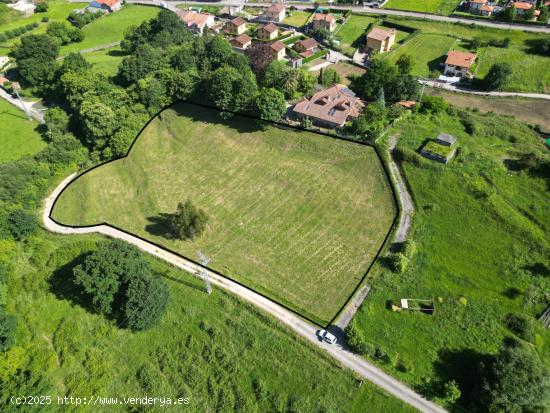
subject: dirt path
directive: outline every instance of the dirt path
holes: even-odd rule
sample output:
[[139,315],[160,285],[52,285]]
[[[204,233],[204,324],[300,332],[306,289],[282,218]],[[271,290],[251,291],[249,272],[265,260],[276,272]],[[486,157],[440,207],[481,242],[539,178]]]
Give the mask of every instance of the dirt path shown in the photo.
[[513,97],[528,98],[550,100],[550,94],[534,93],[512,92],[485,91],[481,91],[463,88],[449,84],[438,81],[429,80],[425,79],[420,79],[417,81],[421,84],[437,89],[442,89],[454,92],[461,93],[476,95],[480,96],[497,97]]
[[[208,273],[213,286],[222,288],[251,303],[276,318],[304,339],[323,350],[337,362],[380,387],[389,393],[425,413],[442,413],[446,410],[421,396],[405,385],[368,362],[363,358],[354,354],[340,344],[330,345],[319,341],[316,335],[317,327],[305,321],[277,304],[247,288],[209,271]],[[55,201],[62,191],[74,178],[77,174],[72,174],[63,181],[59,185],[45,201],[43,213],[44,227],[53,232],[63,234],[80,234],[99,233],[111,238],[121,239],[197,277],[201,267],[170,252],[107,225],[101,225],[84,228],[76,228],[64,226],[57,223],[50,218],[50,214]]]

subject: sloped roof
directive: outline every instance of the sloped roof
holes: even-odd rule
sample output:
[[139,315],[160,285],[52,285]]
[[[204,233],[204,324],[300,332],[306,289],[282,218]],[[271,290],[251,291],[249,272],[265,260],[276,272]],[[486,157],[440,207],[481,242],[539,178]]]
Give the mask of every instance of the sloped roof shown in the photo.
[[471,3],[482,4],[488,3],[487,2],[487,0],[470,0]]
[[201,13],[190,11],[179,11],[175,13],[180,17],[183,22],[187,24],[187,26],[192,26],[194,25],[198,27],[203,27],[207,21],[212,15]]
[[252,38],[249,36],[245,34],[241,34],[233,39],[232,41],[242,45],[244,45],[252,41]]
[[246,21],[241,17],[237,17],[233,19],[230,22],[236,26],[238,26],[238,27],[246,24]]
[[451,65],[466,68],[470,68],[474,62],[476,58],[476,54],[472,53],[457,51],[450,51],[447,56],[445,63]]
[[513,3],[513,7],[514,5],[516,9],[520,9],[527,10],[531,9],[533,7],[532,4],[525,2],[515,2],[517,3]]
[[95,0],[97,3],[104,4],[110,7],[112,7],[121,1],[119,0]]
[[325,21],[330,22],[335,20],[334,16],[330,15],[332,14],[315,13],[314,18],[315,21]]
[[305,99],[299,102],[294,106],[293,111],[302,115],[307,116],[324,121],[340,125],[345,124],[349,117],[355,118],[359,116],[361,110],[365,105],[350,89],[343,85],[339,84],[335,84],[332,86],[316,93],[309,99]]
[[279,13],[287,8],[284,6],[286,5],[275,3],[268,7],[267,11],[273,13]]
[[368,33],[367,38],[370,39],[374,39],[380,41],[384,41],[389,38],[396,35],[394,34],[396,33],[395,29],[386,30],[378,28],[374,28]]
[[315,39],[311,38],[307,38],[299,41],[295,44],[299,44],[302,46],[307,50],[317,47],[319,45],[317,41]]
[[480,9],[482,11],[486,11],[491,12],[496,8],[493,6],[489,6],[491,5],[484,4]]
[[268,32],[268,33],[272,33],[278,30],[278,26],[272,23],[270,23],[266,25],[259,28],[261,29],[258,30],[264,30]]
[[276,41],[270,44],[270,48],[278,52],[286,48],[285,44],[280,41]]

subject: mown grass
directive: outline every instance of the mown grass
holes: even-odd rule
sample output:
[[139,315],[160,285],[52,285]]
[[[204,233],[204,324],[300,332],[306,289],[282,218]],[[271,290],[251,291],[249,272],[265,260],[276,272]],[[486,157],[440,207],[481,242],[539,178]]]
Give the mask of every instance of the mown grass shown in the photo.
[[[17,316],[18,326],[15,347],[0,354],[0,404],[8,403],[9,396],[19,392],[52,396],[54,409],[42,406],[41,411],[59,411],[67,406],[57,407],[57,396],[99,397],[189,397],[191,404],[184,406],[148,407],[150,411],[180,412],[187,410],[193,412],[217,411],[227,412],[300,411],[353,412],[375,411],[386,412],[414,412],[411,408],[383,392],[370,383],[357,380],[350,372],[340,368],[313,346],[291,334],[272,318],[217,288],[210,297],[203,292],[203,283],[193,276],[148,257],[156,272],[164,277],[169,286],[171,296],[167,310],[159,325],[149,330],[137,333],[118,328],[115,323],[88,311],[82,301],[80,292],[71,282],[72,267],[101,240],[98,236],[56,236],[40,232],[24,244],[3,240],[0,261],[13,265],[9,278],[8,310]],[[72,410],[80,412],[127,412],[129,407],[121,404],[112,406],[73,406]]]
[[124,56],[123,52],[121,51],[120,47],[115,47],[113,48],[105,49],[92,52],[84,54],[85,59],[92,64],[92,70],[99,73],[102,73],[108,76],[112,76],[116,75],[119,66]]
[[36,129],[39,123],[33,120],[29,120],[25,113],[2,99],[0,99],[0,162],[6,162],[16,160],[22,157],[36,154],[46,146]]
[[389,0],[383,8],[395,9],[438,14],[443,15],[450,15],[459,3],[455,0],[424,0],[420,2],[413,0]]
[[[384,366],[394,374],[432,396],[440,396],[441,383],[453,379],[458,381],[464,393],[463,403],[468,396],[468,389],[480,355],[496,352],[504,337],[512,335],[501,322],[508,313],[514,312],[528,314],[536,325],[535,317],[546,306],[532,296],[534,287],[548,291],[548,269],[550,265],[550,221],[546,208],[550,200],[548,177],[514,169],[513,164],[519,153],[532,152],[545,153],[542,140],[526,126],[509,117],[469,112],[478,130],[472,137],[466,133],[456,115],[433,117],[419,116],[401,123],[387,135],[400,135],[398,147],[401,166],[412,191],[416,207],[410,239],[416,241],[418,253],[404,274],[395,274],[384,265],[376,265],[373,273],[373,289],[353,322],[372,346],[390,354],[391,363]],[[442,131],[457,136],[460,150],[448,165],[442,165],[422,158],[417,152],[425,140],[435,137]],[[436,310],[433,316],[410,312],[394,313],[386,307],[387,300],[397,300],[401,298],[433,299],[436,303]],[[550,331],[538,325],[534,345],[546,364],[550,366]]]
[[[147,127],[135,144],[129,157],[91,171],[68,188],[59,199],[53,212],[55,218],[64,224],[79,225],[107,222],[167,246],[194,259],[199,248],[212,258],[211,267],[294,308],[301,313],[322,323],[328,322],[346,300],[360,280],[382,244],[395,215],[392,194],[373,148],[320,136],[312,133],[286,130],[266,125],[259,126],[249,119],[237,117],[228,122],[221,122],[216,111],[184,104],[164,112]],[[177,203],[190,199],[210,216],[209,230],[194,242],[174,240],[166,236],[168,214],[175,212]]]
[[396,46],[393,50],[388,53],[382,54],[377,58],[383,59],[395,64],[399,57],[405,54],[411,56],[413,64],[411,71],[414,75],[418,76],[427,77],[432,70],[440,70],[440,63],[444,62],[447,52],[452,48],[455,43],[455,39],[444,35],[425,34],[420,34],[400,46]]
[[286,16],[283,22],[290,25],[297,27],[301,27],[305,25],[308,21],[311,16],[310,12],[299,11],[295,10],[290,12],[291,14],[290,16]]
[[378,21],[376,18],[360,15],[356,15],[354,14],[348,18],[346,22],[336,33],[336,34],[340,41],[340,46],[344,53],[351,55],[355,52],[355,50],[361,46],[361,41],[365,42],[364,33],[365,35],[365,30],[370,23],[374,23]]
[[83,28],[85,39],[79,43],[73,43],[62,47],[60,50],[60,55],[67,55],[68,53],[113,43],[121,40],[125,32],[132,26],[136,26],[144,21],[152,18],[158,14],[160,9],[153,7],[133,5],[125,5],[120,11],[104,16],[88,25]]

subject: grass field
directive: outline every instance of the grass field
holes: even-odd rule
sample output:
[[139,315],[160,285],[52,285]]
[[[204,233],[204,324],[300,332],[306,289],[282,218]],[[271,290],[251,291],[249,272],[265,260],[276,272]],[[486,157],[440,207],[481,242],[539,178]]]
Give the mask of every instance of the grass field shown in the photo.
[[[147,127],[127,158],[97,169],[85,175],[63,193],[53,212],[55,219],[67,224],[93,224],[105,221],[167,246],[194,259],[198,248],[213,258],[211,267],[284,303],[319,322],[328,322],[353,291],[380,247],[395,215],[392,196],[376,154],[370,147],[319,136],[308,132],[292,132],[268,126],[264,130],[254,129],[249,120],[238,117],[227,123],[220,122],[215,111],[189,105],[178,105],[175,110],[168,110]],[[177,204],[189,197],[210,216],[209,229],[195,242],[166,239],[166,215],[175,211]]]
[[[416,207],[411,238],[416,242],[418,252],[403,275],[394,273],[383,264],[374,267],[371,293],[353,322],[363,333],[366,341],[390,355],[394,363],[384,367],[403,380],[436,397],[441,382],[456,379],[463,390],[462,404],[468,396],[468,382],[480,355],[495,353],[504,337],[512,335],[502,324],[507,313],[523,313],[533,318],[546,307],[533,291],[548,291],[548,269],[550,265],[550,222],[546,207],[550,201],[547,176],[515,170],[511,166],[519,153],[534,152],[548,156],[541,139],[525,125],[509,117],[469,112],[477,130],[473,137],[467,134],[456,116],[425,117],[421,116],[402,122],[386,136],[400,134],[401,165],[411,188]],[[424,159],[416,152],[425,140],[436,136],[441,132],[450,133],[458,138],[460,151],[451,163],[443,165]],[[410,312],[395,313],[387,309],[385,302],[402,298],[434,299],[437,305],[433,316]],[[550,331],[539,324],[533,344],[546,364],[550,366]]]
[[85,59],[92,64],[92,71],[103,73],[108,76],[113,76],[117,73],[119,64],[120,64],[124,56],[120,48],[118,47],[113,48],[105,49],[84,54]]
[[532,99],[497,97],[486,97],[460,93],[455,93],[443,90],[426,87],[424,93],[436,96],[441,96],[450,103],[461,108],[475,108],[482,112],[493,112],[501,115],[512,116],[521,121],[531,124],[540,125],[545,131],[550,132],[550,113],[548,110],[548,101],[541,99]]
[[0,98],[0,162],[12,161],[28,155],[33,155],[43,149],[45,145],[39,134],[35,130],[39,123],[28,119],[24,112],[18,109],[4,100]]
[[84,27],[85,38],[82,42],[70,44],[62,47],[60,51],[61,56],[72,52],[95,47],[120,41],[127,30],[130,26],[138,25],[145,20],[152,18],[158,14],[160,9],[154,7],[131,5],[126,5],[118,12],[107,15],[99,19]]
[[374,23],[378,21],[377,19],[371,17],[354,14],[348,18],[346,22],[336,33],[337,36],[340,40],[340,46],[344,53],[352,55],[358,47],[366,28],[370,23]]
[[311,15],[311,13],[302,11],[294,10],[296,11],[292,11],[290,16],[285,17],[283,21],[283,23],[291,25],[296,27],[300,27],[306,24],[308,21]]
[[[336,71],[340,76],[342,84],[349,85],[350,81],[349,77],[354,76],[361,76],[366,70],[360,67],[351,64],[344,61],[341,61],[335,64],[331,64],[328,68]],[[320,71],[314,71],[315,74],[318,75]]]
[[[209,297],[203,292],[203,283],[195,277],[160,262],[151,260],[154,270],[165,278],[170,290],[171,297],[166,313],[159,325],[149,330],[137,333],[118,328],[114,322],[86,310],[79,299],[79,291],[71,282],[72,267],[87,253],[95,249],[100,237],[56,236],[40,232],[25,243],[2,240],[0,263],[8,263],[14,267],[9,276],[8,310],[17,316],[19,326],[14,348],[0,354],[0,369],[2,380],[0,388],[0,404],[5,406],[10,395],[17,391],[36,392],[51,396],[55,404],[58,396],[88,397],[91,393],[103,397],[189,397],[190,405],[147,408],[155,412],[211,412],[316,411],[323,409],[328,412],[342,411],[360,413],[365,411],[413,413],[412,409],[367,382],[361,383],[351,373],[338,367],[316,348],[291,334],[273,319],[218,289]],[[129,407],[120,405],[100,408],[82,405],[72,410],[84,413],[101,411],[127,412]],[[60,411],[43,408],[39,411]]]
[[395,63],[401,55],[406,54],[411,55],[413,62],[413,66],[411,71],[414,75],[421,76],[427,76],[433,70],[440,70],[439,64],[445,60],[446,53],[452,48],[455,43],[455,39],[444,35],[425,34],[420,34],[411,39],[404,44],[387,53],[379,55],[378,58],[386,60],[391,63]]
[[450,15],[459,3],[455,0],[424,0],[420,2],[412,0],[389,0],[384,7],[390,9],[406,10],[419,12],[432,13],[443,15]]

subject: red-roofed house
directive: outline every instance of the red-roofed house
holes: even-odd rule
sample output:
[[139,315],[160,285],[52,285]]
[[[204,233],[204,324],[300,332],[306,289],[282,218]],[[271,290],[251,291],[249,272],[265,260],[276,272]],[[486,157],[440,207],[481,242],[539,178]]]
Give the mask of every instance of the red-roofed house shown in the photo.
[[213,15],[195,12],[193,11],[177,11],[176,13],[180,19],[184,22],[189,29],[198,34],[203,34],[204,30],[214,25],[215,21]]
[[449,76],[454,76],[461,77],[469,73],[469,70],[475,61],[476,57],[476,54],[472,53],[457,51],[450,51],[447,56],[445,63],[444,75]]
[[237,17],[227,22],[224,27],[224,31],[229,34],[238,35],[239,35],[243,34],[246,30],[246,22],[243,18],[239,17]]
[[487,4],[484,4],[479,10],[479,14],[483,16],[490,16],[493,14],[495,7]]
[[306,38],[295,43],[293,47],[296,51],[302,54],[306,52],[312,52],[309,54],[312,54],[318,50],[319,43],[314,39],[312,38]]
[[106,10],[109,12],[114,12],[120,9],[122,5],[122,4],[121,0],[94,0],[89,3],[89,7],[96,8],[104,10]]
[[[517,1],[519,2],[511,3],[510,7],[515,7],[517,15],[517,17],[524,18],[526,13],[534,7],[532,3]],[[533,16],[534,18],[540,15],[540,10],[534,10]]]
[[266,10],[264,15],[264,19],[268,21],[282,22],[284,19],[286,15],[286,9],[285,5],[277,3],[274,3],[269,6]]
[[285,57],[286,53],[286,45],[280,41],[275,41],[269,45],[272,56],[276,58],[276,60],[281,60]]
[[336,128],[343,127],[347,121],[358,117],[362,109],[365,105],[350,89],[340,84],[336,84],[328,88],[315,93],[310,99],[305,99],[297,103],[292,109],[294,114],[300,119],[309,118],[313,123],[323,127]]
[[333,32],[336,26],[336,19],[330,14],[315,13],[313,20],[313,29],[325,29]]
[[277,37],[278,35],[278,26],[272,23],[270,23],[266,25],[259,28],[256,33],[256,37],[259,39],[266,40],[271,40]]
[[245,50],[249,47],[251,46],[252,38],[249,36],[245,34],[241,34],[241,35],[236,37],[230,41],[230,42],[234,48],[241,50]]
[[374,28],[367,34],[367,40],[366,44],[367,48],[379,53],[382,53],[390,50],[391,46],[395,43],[396,31],[395,29],[386,30],[378,28]]
[[469,9],[468,9],[470,13],[479,14],[480,14],[480,10],[483,6],[487,4],[487,0],[470,0],[469,5]]

